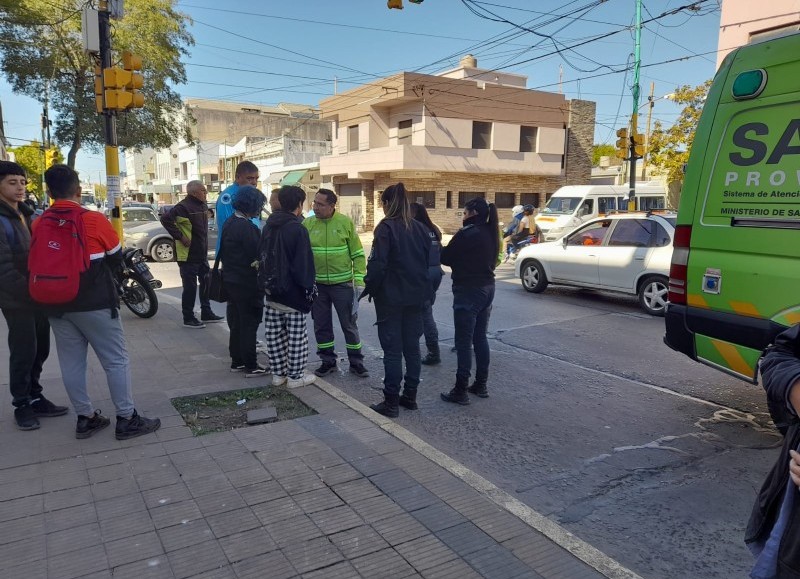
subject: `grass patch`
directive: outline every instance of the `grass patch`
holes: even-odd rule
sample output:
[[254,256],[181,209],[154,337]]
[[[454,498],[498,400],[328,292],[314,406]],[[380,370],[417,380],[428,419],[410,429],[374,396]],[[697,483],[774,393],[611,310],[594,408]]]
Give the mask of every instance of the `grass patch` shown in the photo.
[[262,387],[181,397],[170,399],[173,405],[196,436],[248,426],[246,421],[247,411],[269,406],[275,407],[279,421],[288,420],[316,414],[316,412],[283,387],[266,386]]

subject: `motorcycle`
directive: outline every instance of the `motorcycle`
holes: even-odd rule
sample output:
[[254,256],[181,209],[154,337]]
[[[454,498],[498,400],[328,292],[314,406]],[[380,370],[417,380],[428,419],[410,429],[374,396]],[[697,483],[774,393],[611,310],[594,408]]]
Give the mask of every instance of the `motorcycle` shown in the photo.
[[154,316],[158,309],[158,299],[154,289],[162,288],[162,282],[154,277],[140,249],[128,248],[122,248],[122,254],[124,266],[115,273],[115,280],[120,298],[133,313],[142,318],[149,318]]
[[515,261],[519,251],[520,250],[525,247],[532,244],[538,243],[538,237],[535,235],[529,235],[516,243],[509,241],[506,246],[506,252],[504,260],[504,263],[513,262]]

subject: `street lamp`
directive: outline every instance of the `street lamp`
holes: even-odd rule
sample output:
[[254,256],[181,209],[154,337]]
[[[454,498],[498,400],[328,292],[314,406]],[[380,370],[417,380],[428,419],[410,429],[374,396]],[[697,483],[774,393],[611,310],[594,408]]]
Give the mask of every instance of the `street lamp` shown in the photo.
[[639,108],[641,108],[646,105],[649,105],[647,118],[645,138],[645,150],[642,156],[641,181],[646,181],[647,158],[649,154],[649,145],[651,125],[651,120],[654,103],[663,99],[671,100],[675,97],[675,93],[669,93],[660,97],[654,97],[654,83],[651,83],[651,90],[647,102],[642,104]]

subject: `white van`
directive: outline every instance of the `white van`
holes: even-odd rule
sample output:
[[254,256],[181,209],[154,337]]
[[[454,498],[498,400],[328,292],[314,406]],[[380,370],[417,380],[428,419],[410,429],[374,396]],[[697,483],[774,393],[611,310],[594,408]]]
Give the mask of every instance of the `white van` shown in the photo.
[[[589,219],[605,215],[610,212],[627,210],[628,192],[628,185],[587,185],[565,186],[554,192],[546,205],[534,219],[543,233],[543,241],[554,241]],[[665,188],[658,182],[645,182],[636,184],[637,211],[665,210],[667,197]]]

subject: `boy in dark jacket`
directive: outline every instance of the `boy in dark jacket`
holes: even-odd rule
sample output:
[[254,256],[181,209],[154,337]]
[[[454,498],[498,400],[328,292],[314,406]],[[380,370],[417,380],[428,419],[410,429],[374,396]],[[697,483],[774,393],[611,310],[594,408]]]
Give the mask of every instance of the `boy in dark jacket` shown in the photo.
[[305,195],[303,190],[295,186],[285,186],[280,189],[278,196],[282,208],[269,216],[262,232],[260,247],[261,262],[259,277],[266,292],[265,327],[265,339],[273,375],[273,385],[277,386],[285,384],[290,388],[308,385],[315,381],[316,375],[304,373],[308,357],[308,341],[306,319],[316,294],[314,261],[308,232],[302,225],[300,218]]
[[68,412],[67,407],[55,405],[44,397],[39,379],[50,349],[50,328],[46,315],[31,301],[28,291],[28,270],[27,263],[31,237],[30,230],[32,208],[25,202],[26,176],[21,166],[12,162],[0,161],[0,305],[8,327],[10,389],[16,424],[20,430],[34,430],[40,427],[38,417],[62,416]]
[[[225,318],[212,312],[206,286],[210,269],[208,262],[208,215],[206,202],[207,190],[201,181],[194,180],[186,185],[187,196],[161,218],[161,223],[175,240],[176,254],[183,286],[182,301],[183,325],[189,328],[204,328],[206,323],[219,322]],[[194,313],[194,306],[199,282],[200,291],[201,319],[197,319]]]

